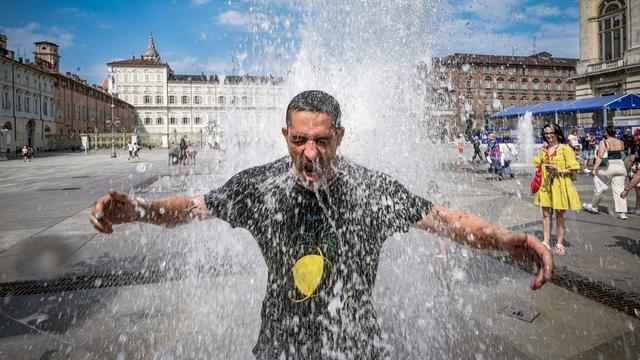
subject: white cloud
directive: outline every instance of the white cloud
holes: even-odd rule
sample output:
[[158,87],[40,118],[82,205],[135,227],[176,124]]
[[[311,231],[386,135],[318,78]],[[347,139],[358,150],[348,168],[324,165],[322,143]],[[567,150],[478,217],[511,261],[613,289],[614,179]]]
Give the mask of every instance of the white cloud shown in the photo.
[[218,24],[219,25],[242,28],[246,28],[250,32],[254,33],[260,30],[268,31],[271,25],[268,17],[261,13],[244,13],[233,10],[229,10],[218,15],[216,19]]
[[253,22],[254,14],[248,13],[243,13],[233,10],[229,10],[218,15],[217,18],[218,24],[223,25],[235,27],[243,27]]
[[47,29],[42,28],[40,24],[36,22],[31,22],[22,27],[4,27],[0,26],[0,32],[4,33],[8,38],[8,47],[11,49],[24,49],[30,54],[33,50],[35,41],[47,41],[52,42],[61,47],[70,47],[74,46],[74,35],[59,27],[55,26],[50,27]]
[[93,13],[86,11],[76,7],[66,7],[62,8],[59,8],[57,11],[62,14],[65,15],[84,16],[93,15]]
[[190,2],[194,5],[198,5],[196,6],[203,5],[204,5],[210,2],[210,0],[193,0]]
[[168,62],[170,66],[176,73],[187,72],[192,72],[198,69],[198,65],[199,61],[198,57],[188,55],[174,60],[169,60]]

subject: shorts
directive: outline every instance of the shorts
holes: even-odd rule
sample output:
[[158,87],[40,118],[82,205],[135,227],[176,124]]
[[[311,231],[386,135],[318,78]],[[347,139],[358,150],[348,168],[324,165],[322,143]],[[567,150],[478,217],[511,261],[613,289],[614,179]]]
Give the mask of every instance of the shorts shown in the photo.
[[586,160],[590,160],[594,158],[594,151],[592,150],[583,150],[582,153],[582,158]]

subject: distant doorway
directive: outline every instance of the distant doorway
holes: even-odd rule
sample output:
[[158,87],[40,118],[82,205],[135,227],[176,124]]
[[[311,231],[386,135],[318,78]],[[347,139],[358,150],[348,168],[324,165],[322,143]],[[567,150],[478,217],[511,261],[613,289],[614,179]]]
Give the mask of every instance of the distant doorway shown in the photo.
[[27,143],[28,147],[32,148],[34,147],[35,129],[35,120],[32,119],[27,122],[26,128],[27,132]]

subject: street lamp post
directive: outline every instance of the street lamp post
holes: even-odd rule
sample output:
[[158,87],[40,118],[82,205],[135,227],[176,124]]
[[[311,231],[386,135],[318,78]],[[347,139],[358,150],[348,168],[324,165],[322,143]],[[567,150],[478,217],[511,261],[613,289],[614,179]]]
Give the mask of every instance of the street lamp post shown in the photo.
[[119,118],[115,118],[113,117],[113,113],[115,105],[111,102],[111,119],[106,121],[106,125],[111,126],[111,135],[112,151],[111,158],[115,158],[117,157],[116,153],[115,144],[115,127],[119,126],[120,124],[120,120]]

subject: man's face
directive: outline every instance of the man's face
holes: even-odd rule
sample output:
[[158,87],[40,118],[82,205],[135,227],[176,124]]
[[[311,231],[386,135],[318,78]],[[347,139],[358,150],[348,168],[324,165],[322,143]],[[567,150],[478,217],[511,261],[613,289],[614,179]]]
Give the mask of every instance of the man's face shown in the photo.
[[627,128],[625,131],[625,135],[631,136],[632,134],[632,133],[631,129]]
[[287,142],[289,152],[293,162],[294,171],[303,184],[313,186],[327,180],[332,174],[331,166],[334,165],[337,149],[340,144],[344,134],[344,128],[337,130],[333,129],[330,115],[323,113],[317,113],[302,111],[291,111],[290,116],[290,126],[281,130]]

